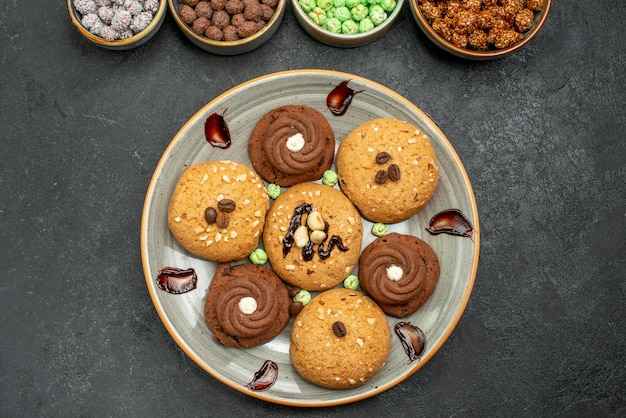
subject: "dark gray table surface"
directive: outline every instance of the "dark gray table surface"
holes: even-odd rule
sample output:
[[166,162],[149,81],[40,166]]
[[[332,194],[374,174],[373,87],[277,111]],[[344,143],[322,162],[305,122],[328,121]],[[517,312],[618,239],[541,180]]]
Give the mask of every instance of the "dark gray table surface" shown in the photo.
[[[626,412],[626,245],[626,43],[626,1],[556,1],[544,29],[527,48],[507,58],[488,62],[469,62],[441,52],[419,31],[407,3],[392,30],[374,43],[355,49],[336,49],[317,42],[300,28],[289,6],[282,25],[270,42],[250,53],[229,57],[212,55],[189,43],[168,13],[160,32],[145,46],[126,52],[106,51],[86,42],[72,27],[63,1],[23,0],[0,3],[0,158],[0,255],[0,416],[302,416],[624,416]],[[140,257],[139,228],[146,189],[161,154],[185,121],[215,96],[247,80],[273,72],[302,68],[334,69],[356,74],[388,86],[416,104],[436,121],[456,149],[472,181],[481,219],[481,257],[472,296],[459,324],[437,355],[408,380],[377,396],[349,405],[320,409],[300,409],[263,402],[233,390],[204,372],[179,349],[159,320],[146,288]]]

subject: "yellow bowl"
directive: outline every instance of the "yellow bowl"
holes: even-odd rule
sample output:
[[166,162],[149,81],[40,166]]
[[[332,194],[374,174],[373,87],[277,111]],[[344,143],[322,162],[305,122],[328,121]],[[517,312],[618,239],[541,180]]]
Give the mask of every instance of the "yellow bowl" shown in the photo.
[[166,0],[159,0],[159,7],[150,24],[145,29],[131,37],[126,39],[114,40],[110,41],[103,38],[92,33],[83,26],[81,22],[81,15],[75,8],[73,4],[73,0],[67,0],[67,6],[70,18],[73,25],[78,31],[82,35],[91,42],[103,48],[114,50],[126,50],[138,47],[144,44],[154,36],[162,25],[166,12],[167,8]]
[[178,11],[179,4],[179,0],[168,0],[169,9],[176,23],[188,39],[197,46],[211,53],[222,55],[235,55],[245,53],[254,50],[269,40],[277,30],[283,18],[285,10],[286,0],[279,0],[272,17],[263,28],[251,36],[234,41],[216,41],[204,36],[197,35],[181,18]]
[[545,0],[541,11],[536,13],[532,27],[524,33],[521,41],[506,48],[500,49],[491,49],[483,51],[474,50],[460,47],[448,41],[435,31],[422,14],[418,6],[419,0],[410,0],[410,6],[414,17],[418,25],[427,37],[434,43],[442,49],[450,53],[459,57],[476,60],[488,60],[503,57],[521,49],[529,43],[534,38],[544,25],[551,7],[552,0]]

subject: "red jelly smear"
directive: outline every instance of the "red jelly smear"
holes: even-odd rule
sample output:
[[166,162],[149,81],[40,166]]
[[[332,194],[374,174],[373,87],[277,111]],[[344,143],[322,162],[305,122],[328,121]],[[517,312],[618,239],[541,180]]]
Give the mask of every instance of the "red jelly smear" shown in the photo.
[[438,213],[430,220],[429,227],[425,230],[434,235],[442,233],[472,238],[473,234],[473,229],[471,223],[459,209],[449,209]]
[[356,91],[348,86],[349,80],[345,80],[338,85],[328,94],[326,102],[328,108],[334,115],[339,116],[345,114],[355,95],[365,90]]
[[409,358],[409,363],[415,360],[419,360],[421,356],[424,352],[426,347],[426,337],[423,331],[418,327],[408,322],[401,321],[394,325],[394,331],[400,340],[405,352]]
[[180,294],[188,292],[196,288],[197,280],[197,276],[195,270],[191,268],[187,269],[182,269],[170,267],[166,267],[160,270],[156,280],[158,287],[162,290],[172,294]]
[[278,375],[278,365],[274,362],[270,360],[266,360],[260,369],[255,373],[252,381],[246,385],[247,388],[254,391],[263,391],[268,389],[276,382]]
[[228,126],[223,116],[216,113],[214,113],[209,116],[205,122],[205,138],[213,147],[225,149],[231,145],[231,138]]

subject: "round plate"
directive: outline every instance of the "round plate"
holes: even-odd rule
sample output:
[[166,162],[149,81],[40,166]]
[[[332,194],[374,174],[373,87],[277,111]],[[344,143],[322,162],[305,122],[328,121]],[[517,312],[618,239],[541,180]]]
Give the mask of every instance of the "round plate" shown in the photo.
[[[174,340],[190,358],[213,377],[233,388],[254,397],[281,404],[301,406],[329,406],[353,402],[381,393],[406,379],[420,368],[437,352],[457,324],[470,296],[476,274],[479,255],[479,222],[475,198],[465,170],[452,146],[437,126],[417,107],[395,92],[379,84],[355,75],[325,70],[295,70],[267,75],[244,83],[215,98],[191,118],[176,135],[160,159],[147,191],[141,223],[141,252],[146,283],[154,305],[163,323]],[[291,325],[272,341],[251,349],[227,348],[215,342],[204,320],[203,310],[206,294],[217,263],[199,259],[186,252],[173,237],[167,227],[167,209],[170,196],[182,172],[190,164],[211,160],[233,160],[251,165],[247,153],[248,137],[258,120],[271,109],[288,104],[303,104],[321,111],[331,124],[338,142],[362,122],[379,117],[392,117],[405,120],[416,125],[430,138],[439,159],[440,181],[435,195],[422,210],[407,221],[389,226],[389,230],[418,236],[429,243],[440,259],[441,273],[435,292],[423,307],[411,316],[402,319],[420,327],[427,336],[426,349],[421,359],[410,362],[398,338],[392,333],[392,348],[386,365],[365,385],[350,390],[330,390],[310,384],[297,375],[289,359],[289,337]],[[459,208],[474,226],[473,239],[443,234],[434,236],[425,231],[431,216],[448,208]],[[163,267],[194,268],[198,275],[197,288],[185,294],[173,295],[159,289],[155,283],[158,273]],[[227,149],[214,148],[205,140],[204,122],[213,113],[223,114],[231,133],[232,145]],[[344,116],[334,116],[326,106],[326,97],[336,85],[347,79],[352,90],[358,91]],[[266,391],[252,391],[246,387],[266,360],[273,360],[278,366],[277,382]],[[371,223],[364,221],[363,248],[375,238],[370,232]],[[389,317],[388,321],[391,327],[400,320]]]

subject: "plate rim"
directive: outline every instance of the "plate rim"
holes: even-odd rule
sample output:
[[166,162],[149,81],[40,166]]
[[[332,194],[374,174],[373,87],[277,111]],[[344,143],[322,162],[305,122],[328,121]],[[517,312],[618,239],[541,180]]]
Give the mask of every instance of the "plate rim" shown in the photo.
[[[194,363],[211,376],[225,385],[251,397],[277,404],[302,407],[324,407],[341,405],[355,402],[378,395],[403,382],[415,373],[440,350],[456,327],[466,308],[473,289],[477,273],[480,249],[480,224],[476,199],[469,177],[459,156],[449,140],[432,118],[408,99],[395,91],[377,82],[362,76],[340,71],[311,68],[280,71],[258,76],[236,85],[213,98],[192,115],[179,129],[163,152],[154,170],[147,188],[142,211],[140,234],[140,247],[143,273],[152,303],[162,323],[175,343]],[[310,403],[268,396],[266,392],[251,391],[242,386],[236,385],[204,365],[204,361],[197,356],[171,323],[159,301],[154,286],[150,286],[153,280],[149,265],[147,246],[148,225],[148,217],[155,192],[155,186],[172,150],[188,127],[208,108],[243,87],[280,77],[312,73],[353,80],[372,85],[399,100],[429,122],[454,160],[459,170],[469,197],[469,202],[474,216],[473,225],[474,234],[473,239],[474,247],[472,265],[465,292],[459,304],[459,308],[440,339],[433,348],[410,369],[390,381],[367,392],[338,399]]]

